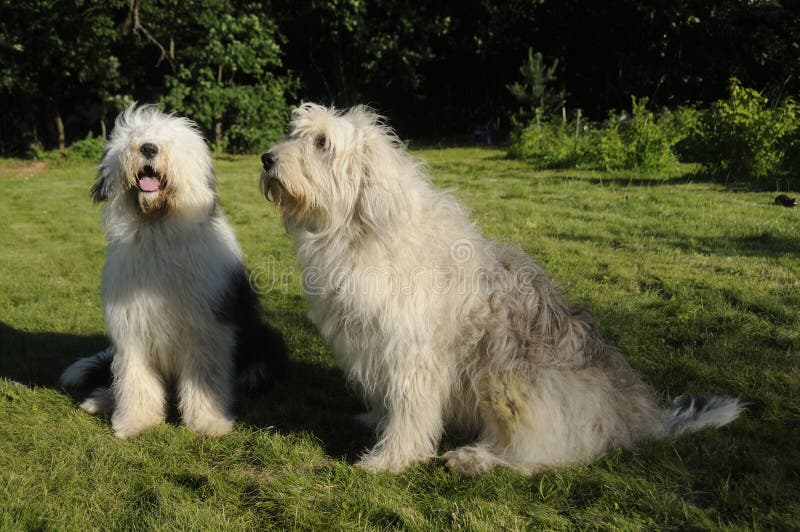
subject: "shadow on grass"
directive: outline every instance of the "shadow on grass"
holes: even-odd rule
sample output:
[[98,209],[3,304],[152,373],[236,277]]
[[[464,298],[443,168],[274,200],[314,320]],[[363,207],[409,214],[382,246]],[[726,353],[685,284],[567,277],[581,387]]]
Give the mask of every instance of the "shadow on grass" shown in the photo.
[[55,387],[61,372],[66,366],[77,358],[95,353],[108,345],[108,339],[103,335],[95,335],[87,336],[55,332],[27,332],[16,329],[0,321],[0,376],[31,386]]
[[[354,421],[353,416],[363,410],[362,404],[346,385],[344,377],[338,369],[292,357],[285,381],[260,396],[245,396],[240,398],[236,413],[237,421],[255,428],[274,427],[283,433],[302,432],[313,434],[325,448],[330,456],[351,461],[374,440],[373,432]],[[63,369],[78,358],[95,353],[108,346],[108,339],[103,335],[82,335],[54,332],[23,332],[0,321],[0,376],[33,387],[58,388],[57,381]],[[168,422],[179,423],[180,419],[172,404]],[[86,396],[85,390],[72,397],[79,400]]]
[[[720,256],[765,257],[800,256],[800,236],[778,236],[765,232],[759,234],[737,237],[724,237],[720,236],[675,238],[664,236],[663,243],[670,247],[688,253],[695,253]],[[616,239],[594,235],[590,236],[564,233],[557,236],[559,240],[578,242],[587,242],[608,247],[610,249],[625,248],[624,243]]]
[[672,246],[688,251],[719,255],[730,255],[768,257],[788,255],[800,256],[800,236],[776,236],[765,232],[757,235],[727,238],[721,237],[706,237],[694,239],[690,242],[682,241],[673,241]]
[[583,170],[569,167],[561,168],[537,168],[532,165],[526,165],[525,160],[515,159],[505,154],[497,154],[484,158],[485,161],[502,162],[517,162],[526,167],[532,172],[549,174],[553,179],[581,181],[597,185],[612,185],[626,187],[652,187],[695,183],[700,184],[714,184],[724,187],[731,192],[785,192],[791,194],[800,192],[800,178],[786,175],[773,175],[756,178],[711,173],[703,169],[696,163],[682,163],[676,168],[664,171],[640,170],[616,170],[610,171],[587,169]]

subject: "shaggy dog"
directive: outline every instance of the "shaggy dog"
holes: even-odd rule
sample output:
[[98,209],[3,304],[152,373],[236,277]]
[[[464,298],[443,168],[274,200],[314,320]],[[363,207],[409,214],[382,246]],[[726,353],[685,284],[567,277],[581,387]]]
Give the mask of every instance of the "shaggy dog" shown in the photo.
[[95,202],[109,200],[102,219],[108,242],[102,285],[103,311],[111,348],[78,361],[64,371],[60,381],[64,387],[81,387],[113,374],[111,389],[99,388],[81,406],[92,413],[113,408],[111,422],[117,437],[128,438],[164,421],[167,404],[167,384],[174,384],[183,421],[198,435],[222,435],[232,430],[235,381],[253,389],[282,374],[286,364],[286,349],[281,335],[262,321],[260,304],[248,280],[241,249],[229,224],[217,205],[215,179],[207,146],[192,121],[163,113],[153,106],[133,106],[119,115],[105,151],[92,192]]
[[306,103],[294,112],[289,138],[263,155],[262,189],[267,198],[275,202],[296,245],[310,308],[309,316],[329,344],[350,380],[362,391],[369,409],[360,419],[377,427],[378,443],[360,459],[359,465],[374,470],[398,471],[435,456],[444,430],[466,429],[479,437],[475,443],[447,452],[441,457],[449,468],[464,475],[478,474],[499,463],[527,473],[551,466],[586,463],[617,447],[627,447],[639,439],[673,436],[687,429],[725,425],[738,415],[743,406],[735,399],[716,397],[679,399],[668,412],[659,407],[650,388],[642,382],[617,349],[603,342],[588,313],[567,307],[541,266],[521,252],[483,238],[455,198],[432,189],[421,165],[408,155],[393,132],[370,110],[358,106],[344,113]]

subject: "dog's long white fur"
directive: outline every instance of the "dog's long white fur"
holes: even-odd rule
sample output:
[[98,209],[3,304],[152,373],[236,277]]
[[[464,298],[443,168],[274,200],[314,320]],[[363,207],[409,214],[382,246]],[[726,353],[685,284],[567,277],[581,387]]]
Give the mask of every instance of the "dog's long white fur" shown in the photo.
[[616,446],[626,447],[643,438],[660,438],[697,428],[727,424],[739,414],[743,405],[735,399],[716,398],[701,405],[679,403],[672,414],[658,405],[651,390],[630,367],[619,350],[603,342],[588,313],[568,307],[541,266],[521,251],[483,238],[455,198],[432,189],[423,166],[408,155],[392,130],[371,110],[359,106],[343,112],[307,103],[295,110],[289,137],[266,155],[262,184],[265,194],[276,202],[297,249],[310,308],[309,316],[333,350],[343,370],[363,394],[370,411],[362,420],[377,425],[378,443],[361,458],[360,465],[371,469],[397,471],[435,456],[444,430],[469,430],[478,434],[477,442],[443,454],[448,467],[464,474],[477,474],[499,463],[527,473],[546,467],[589,462]]
[[[93,413],[114,409],[111,420],[116,435],[124,439],[162,422],[166,413],[166,382],[175,380],[183,421],[197,434],[219,435],[232,429],[234,325],[221,320],[216,311],[230,287],[230,279],[243,270],[242,253],[232,230],[216,205],[215,182],[208,148],[194,124],[187,119],[165,114],[151,106],[132,106],[118,116],[99,169],[98,179],[93,190],[96,200],[109,200],[102,219],[108,242],[102,285],[102,298],[106,330],[113,347],[76,362],[65,371],[60,380],[64,386],[79,386],[89,371],[111,359],[113,378],[111,392],[100,387],[80,406]],[[147,164],[161,176],[161,189],[147,192],[137,188],[137,176]],[[157,146],[157,155],[147,158],[139,149],[145,142]]]

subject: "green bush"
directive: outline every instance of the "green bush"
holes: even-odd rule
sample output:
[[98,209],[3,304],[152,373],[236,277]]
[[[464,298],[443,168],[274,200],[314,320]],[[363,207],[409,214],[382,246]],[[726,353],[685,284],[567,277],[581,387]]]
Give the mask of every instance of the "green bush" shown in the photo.
[[225,149],[232,153],[260,153],[284,135],[286,122],[289,116],[289,110],[284,98],[284,85],[278,82],[267,85],[259,85],[251,87],[237,87],[236,94],[233,99],[237,104],[231,107],[227,120],[230,125],[224,135]]
[[705,113],[693,105],[685,105],[672,109],[666,109],[659,115],[659,120],[670,140],[673,152],[681,162],[701,162],[704,150],[703,145],[702,125]]
[[209,132],[210,139],[214,142],[216,124],[219,123],[222,134],[221,144],[215,148],[231,153],[255,153],[263,150],[285,133],[285,121],[289,115],[289,108],[285,100],[286,84],[283,80],[268,75],[265,82],[253,85],[225,86],[210,84],[197,89],[181,82],[168,81],[169,92],[161,101],[167,108],[178,109],[195,120]]
[[[790,181],[800,182],[800,125],[796,125],[793,131],[784,136],[781,142],[782,152],[782,158],[780,168],[782,173],[790,178]],[[796,106],[794,111],[797,112]]]
[[105,139],[99,137],[95,137],[90,133],[86,138],[75,142],[68,147],[66,151],[68,159],[81,160],[99,161],[102,157],[105,143]]
[[574,124],[559,122],[549,122],[543,121],[537,124],[534,118],[528,126],[512,134],[511,142],[509,148],[509,155],[513,158],[524,159],[536,168],[544,169],[572,167],[576,165],[583,148],[582,140],[580,136],[577,142],[574,136]]
[[659,122],[651,111],[646,110],[647,98],[632,98],[632,117],[627,113],[612,112],[602,128],[588,122],[577,128],[575,123],[530,122],[528,126],[512,135],[509,153],[511,157],[523,159],[540,168],[573,168],[607,170],[641,169],[648,170],[664,170],[678,162],[672,150],[675,137],[667,128]]
[[93,136],[90,132],[86,138],[77,141],[72,144],[63,151],[56,150],[46,151],[34,151],[32,155],[34,159],[41,160],[53,163],[68,161],[92,161],[99,162],[102,157],[105,141],[103,138]]
[[275,21],[259,5],[245,3],[234,13],[222,13],[220,5],[212,3],[204,21],[202,44],[181,56],[180,66],[166,78],[166,92],[160,102],[169,109],[175,109],[192,118],[207,131],[217,150],[222,150],[232,153],[255,153],[266,149],[270,143],[283,135],[289,112],[286,98],[291,95],[296,83],[291,75],[278,73],[282,70],[281,38]]
[[770,107],[768,99],[753,89],[745,87],[736,79],[732,79],[730,85],[730,98],[715,103],[715,108],[705,114],[700,131],[702,148],[701,161],[709,173],[738,179],[751,180],[798,170],[796,151],[798,135],[797,121],[800,109],[791,98]]

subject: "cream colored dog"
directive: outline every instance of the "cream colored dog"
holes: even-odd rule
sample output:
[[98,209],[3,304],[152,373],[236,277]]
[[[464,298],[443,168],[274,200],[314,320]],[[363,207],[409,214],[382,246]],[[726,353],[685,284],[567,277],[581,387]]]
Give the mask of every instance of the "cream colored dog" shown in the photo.
[[361,458],[360,465],[375,470],[399,471],[435,456],[445,428],[466,429],[478,434],[477,442],[443,454],[444,463],[462,474],[478,474],[499,463],[527,473],[546,467],[585,463],[618,446],[627,447],[639,439],[667,437],[689,429],[724,425],[735,418],[743,407],[735,398],[678,399],[669,413],[658,406],[649,387],[641,381],[618,350],[604,343],[588,314],[567,307],[541,266],[523,253],[483,238],[456,199],[432,188],[420,164],[408,155],[394,133],[370,110],[358,106],[344,113],[307,103],[295,111],[289,137],[261,157],[265,168],[261,178],[264,193],[275,202],[296,245],[312,320],[331,347],[348,377],[362,391],[370,412],[360,418],[377,427],[378,443]]

